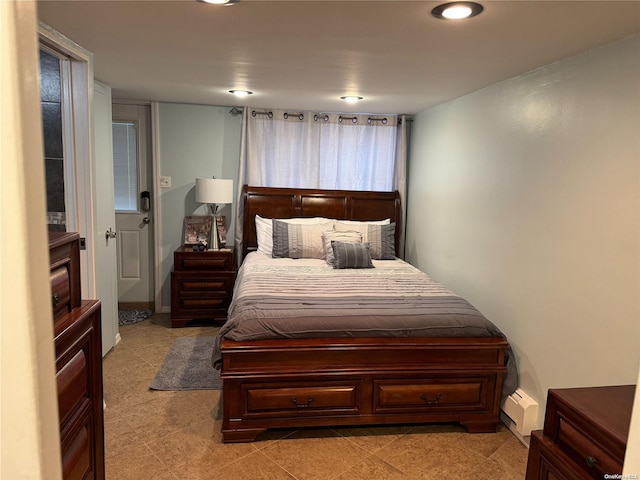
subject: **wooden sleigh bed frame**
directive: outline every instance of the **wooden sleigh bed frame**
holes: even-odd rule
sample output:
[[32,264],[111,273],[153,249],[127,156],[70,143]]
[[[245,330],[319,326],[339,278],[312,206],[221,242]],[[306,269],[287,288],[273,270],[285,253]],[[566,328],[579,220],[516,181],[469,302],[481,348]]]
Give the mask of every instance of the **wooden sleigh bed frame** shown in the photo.
[[[498,421],[507,342],[504,338],[484,337],[480,338],[323,338],[240,341],[222,340],[223,419],[222,430],[224,442],[250,442],[267,429],[331,426],[458,422],[470,432],[495,432]],[[388,218],[396,222],[396,252],[399,236],[400,202],[398,193],[265,188],[245,186],[243,190],[244,213],[243,230],[243,255],[257,249],[255,214],[268,218],[321,217],[355,220],[378,220]]]

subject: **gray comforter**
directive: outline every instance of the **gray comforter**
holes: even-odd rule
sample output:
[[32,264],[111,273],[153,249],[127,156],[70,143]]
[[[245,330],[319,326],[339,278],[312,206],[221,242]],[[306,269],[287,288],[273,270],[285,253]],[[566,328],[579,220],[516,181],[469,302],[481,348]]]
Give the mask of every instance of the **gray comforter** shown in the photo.
[[[221,368],[220,342],[224,339],[240,341],[274,338],[341,337],[504,337],[501,331],[468,302],[433,280],[423,272],[403,261],[373,261],[376,268],[336,270],[328,266],[324,261],[311,259],[273,259],[258,252],[248,255],[239,271],[228,320],[221,329],[216,339],[212,360],[214,367]],[[507,374],[504,379],[503,396],[512,393],[518,385],[517,372],[512,352],[507,349]]]

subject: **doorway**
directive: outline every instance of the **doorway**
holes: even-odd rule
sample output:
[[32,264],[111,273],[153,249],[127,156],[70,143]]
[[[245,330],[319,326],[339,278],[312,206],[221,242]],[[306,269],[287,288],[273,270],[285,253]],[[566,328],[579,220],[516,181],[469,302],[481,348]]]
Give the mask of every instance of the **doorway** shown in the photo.
[[[115,243],[106,237],[115,226],[112,194],[102,192],[98,187],[113,184],[112,169],[101,170],[103,155],[111,156],[110,142],[111,90],[94,82],[92,57],[90,53],[50,27],[40,23],[38,29],[40,50],[47,54],[47,61],[53,63],[52,76],[59,75],[59,80],[48,86],[60,91],[59,97],[52,91],[53,96],[45,100],[51,103],[49,115],[55,111],[54,117],[60,117],[49,134],[55,134],[54,154],[44,162],[51,162],[51,171],[47,173],[48,192],[54,200],[49,203],[49,228],[79,232],[81,239],[80,268],[82,298],[101,300],[102,346],[104,355],[119,342],[117,303],[115,292],[116,271],[115,256]],[[107,122],[102,121],[103,115],[107,116]],[[114,261],[105,261],[111,257]]]
[[148,104],[121,103],[116,101],[112,106],[113,150],[116,229],[118,233],[117,252],[118,279],[117,284],[119,310],[149,312],[154,309],[154,244],[153,231],[154,197],[152,177],[151,110]]

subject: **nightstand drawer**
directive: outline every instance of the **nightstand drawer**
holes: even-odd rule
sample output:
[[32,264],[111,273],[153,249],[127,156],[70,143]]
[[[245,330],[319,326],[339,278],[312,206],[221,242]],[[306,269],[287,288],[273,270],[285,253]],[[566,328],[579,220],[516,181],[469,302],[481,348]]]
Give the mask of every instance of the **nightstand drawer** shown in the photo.
[[227,308],[229,303],[227,296],[217,296],[216,297],[204,298],[205,297],[183,298],[180,301],[180,309],[186,311],[199,311],[213,309]]
[[558,438],[557,442],[566,453],[591,476],[598,479],[602,478],[605,473],[612,474],[622,474],[622,466],[595,443],[583,432],[564,419],[560,418]]
[[178,273],[173,273],[176,277],[176,287],[180,293],[207,293],[224,292],[230,295],[232,291],[234,283],[234,274],[207,276]]
[[174,271],[234,271],[233,256],[230,251],[216,251],[194,252],[185,251],[182,249],[174,253]]
[[199,271],[206,270],[225,270],[226,264],[228,263],[225,258],[184,258],[179,262],[181,263],[177,269],[182,270],[195,270]]

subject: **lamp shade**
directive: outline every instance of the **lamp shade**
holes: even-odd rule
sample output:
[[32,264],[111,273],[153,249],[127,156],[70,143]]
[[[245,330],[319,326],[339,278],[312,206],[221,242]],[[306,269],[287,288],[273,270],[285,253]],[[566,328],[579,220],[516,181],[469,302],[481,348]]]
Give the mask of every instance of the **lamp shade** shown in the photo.
[[196,202],[210,204],[230,204],[233,200],[233,180],[227,179],[203,178],[196,178]]

